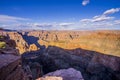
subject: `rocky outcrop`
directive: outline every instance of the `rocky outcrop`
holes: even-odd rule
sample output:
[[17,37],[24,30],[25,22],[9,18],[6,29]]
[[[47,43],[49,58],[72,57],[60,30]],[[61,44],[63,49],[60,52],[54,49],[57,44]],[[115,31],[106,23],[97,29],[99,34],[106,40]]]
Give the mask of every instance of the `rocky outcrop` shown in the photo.
[[84,80],[80,72],[72,68],[68,68],[70,69],[63,69],[52,72],[49,73],[43,76],[43,78],[35,79],[38,80]]
[[44,74],[55,71],[59,69],[63,69],[70,68],[70,67],[74,68],[78,70],[82,73],[84,79],[87,80],[118,80],[120,79],[119,75],[120,77],[120,58],[118,57],[107,55],[102,54],[94,51],[85,50],[81,49],[69,50],[65,50],[61,48],[50,46],[49,46],[44,53],[39,55],[40,56],[33,60],[34,61],[40,63],[42,66]]
[[21,64],[22,63],[21,60],[21,56],[19,56],[18,50],[16,50],[14,45],[16,45],[13,43],[16,43],[8,38],[4,37],[2,37],[1,41],[3,41],[7,44],[6,45],[5,47],[0,49],[0,80],[29,80],[27,75],[26,74],[23,70]]
[[9,37],[12,41],[13,39],[16,45],[17,46],[15,46],[17,50],[18,48],[19,52],[19,53],[23,53],[27,51],[28,47],[28,45],[23,38],[18,32],[10,32],[6,31],[8,32],[5,31],[1,32],[0,31],[0,35]]
[[[20,54],[23,54],[24,52],[31,51],[35,51],[39,49],[39,48],[35,43],[38,41],[34,41],[35,40],[31,39],[31,36],[27,42],[24,38],[24,34],[26,33],[22,34],[18,32],[13,32],[15,31],[11,32],[7,31],[6,33],[6,31],[2,31],[1,33],[0,31],[0,35],[4,36],[8,36],[11,40],[11,43],[9,40],[9,44],[13,46],[14,45],[16,49],[18,49]],[[31,44],[30,45],[28,41],[33,41],[33,43]],[[12,43],[12,39],[13,41],[16,43]]]
[[[18,56],[16,56],[8,54],[6,55],[7,54],[4,54],[0,55],[0,72],[1,80],[7,80],[8,77],[8,80],[13,80],[9,77],[11,74],[12,72],[12,75],[15,71],[17,74],[16,70],[19,69],[18,67],[20,63],[20,57]],[[21,75],[19,74],[14,76],[16,76],[16,78],[19,77],[17,78],[21,77],[17,75]],[[12,79],[15,80],[15,78]],[[19,80],[19,79],[18,78],[18,80]]]
[[6,53],[8,54],[3,53],[5,54],[0,54],[0,80],[28,80],[28,78],[24,71],[23,70],[21,64],[21,58],[22,57],[11,54]]
[[45,78],[40,78],[35,80],[64,80],[60,77],[52,76],[46,76]]
[[21,57],[19,56],[17,56],[9,54],[0,54],[0,80],[29,80],[29,76],[26,74],[22,68],[21,63]]
[[36,44],[31,44],[29,47],[29,51],[36,51],[40,48],[35,45]]

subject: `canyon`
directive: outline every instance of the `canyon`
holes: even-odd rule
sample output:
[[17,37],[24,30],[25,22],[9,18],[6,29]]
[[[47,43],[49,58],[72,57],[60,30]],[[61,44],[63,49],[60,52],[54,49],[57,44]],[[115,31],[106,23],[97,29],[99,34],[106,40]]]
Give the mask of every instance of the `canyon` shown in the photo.
[[40,49],[42,44],[47,47],[50,46],[48,45],[60,47],[66,49],[73,49],[80,48],[95,51],[106,54],[110,55],[119,56],[120,54],[120,31],[118,30],[112,30],[96,31],[43,31],[45,30],[37,31],[33,30],[33,31],[12,31],[5,32],[7,31],[1,31],[0,34],[1,35],[7,36],[11,39],[15,41],[17,46],[16,48],[18,49],[21,54],[28,51],[35,51]]
[[[1,41],[4,41],[8,46],[4,49],[0,49],[0,56],[1,62],[0,66],[1,66],[0,70],[2,74],[0,74],[1,79],[0,80],[17,80],[18,79],[14,79],[20,77],[18,80],[69,80],[120,80],[120,32],[119,30],[115,30],[89,31],[47,31],[43,30],[37,31],[39,30],[23,31],[9,31],[1,30],[0,33],[1,36],[5,36],[9,39],[1,39]],[[16,72],[17,69],[19,71],[18,76],[12,77]],[[8,73],[7,72],[2,72],[7,68],[12,70]],[[7,65],[4,65],[5,62],[6,64],[6,60],[11,62],[7,62]],[[8,79],[6,78],[4,77],[8,76]],[[14,73],[10,75],[9,73]],[[8,67],[3,67],[6,66]]]

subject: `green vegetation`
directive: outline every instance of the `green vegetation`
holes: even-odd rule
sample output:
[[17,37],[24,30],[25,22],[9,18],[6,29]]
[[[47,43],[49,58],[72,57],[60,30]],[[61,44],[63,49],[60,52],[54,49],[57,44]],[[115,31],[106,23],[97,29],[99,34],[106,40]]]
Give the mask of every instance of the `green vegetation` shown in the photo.
[[6,43],[4,42],[0,42],[0,49],[2,49],[6,47]]
[[4,38],[2,37],[4,36],[0,36],[0,39]]

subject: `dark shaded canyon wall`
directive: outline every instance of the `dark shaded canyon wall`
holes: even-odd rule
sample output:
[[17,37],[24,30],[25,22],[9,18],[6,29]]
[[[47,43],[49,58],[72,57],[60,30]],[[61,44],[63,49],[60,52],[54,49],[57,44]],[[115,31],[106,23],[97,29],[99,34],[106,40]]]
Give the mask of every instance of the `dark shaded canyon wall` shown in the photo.
[[[34,57],[26,57],[26,60],[24,56],[24,63],[26,61],[27,63],[27,61],[31,63],[32,61],[32,63],[36,62],[42,65],[42,69],[44,74],[55,71],[61,69],[74,68],[78,70],[82,73],[84,79],[87,80],[120,80],[120,58],[118,57],[107,55],[93,51],[81,49],[80,48],[71,50],[67,50],[57,47],[53,46],[49,46],[45,51],[45,52],[41,54],[39,54],[39,52],[35,53],[40,55],[37,55],[37,56],[33,58]],[[28,55],[32,55],[30,52]]]

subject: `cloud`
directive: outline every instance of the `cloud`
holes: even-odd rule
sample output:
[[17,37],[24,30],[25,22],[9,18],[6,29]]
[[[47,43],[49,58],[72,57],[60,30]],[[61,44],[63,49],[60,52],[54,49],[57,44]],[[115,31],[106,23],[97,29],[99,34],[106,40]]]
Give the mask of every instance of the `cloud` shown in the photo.
[[116,20],[114,21],[116,25],[120,25],[120,20]]
[[91,19],[85,19],[79,20],[82,22],[99,22],[103,21],[110,20],[114,19],[114,17],[108,17],[104,15],[102,15],[98,16],[96,18],[96,16]]
[[12,22],[25,21],[30,20],[30,19],[18,17],[11,16],[5,15],[0,15],[0,23]]
[[53,24],[45,23],[39,24],[41,23],[33,23],[32,26],[39,27],[50,27],[55,26]]
[[89,4],[90,0],[83,0],[82,3],[83,6],[87,6],[85,5]]
[[120,8],[111,8],[113,9],[106,10],[103,14],[95,16],[91,19],[83,19],[79,21],[84,22],[98,22],[110,20],[113,20],[115,17],[108,16],[108,14],[112,14],[120,11]]
[[101,15],[94,16],[91,18],[86,19],[88,18],[84,19],[82,19],[80,20],[80,24],[84,27],[89,29],[93,28],[91,29],[120,29],[119,24],[120,26],[120,20],[115,20],[117,19],[113,16],[109,16],[109,14],[113,14],[119,12],[120,10],[120,8],[114,8],[107,10],[102,13]]
[[100,27],[103,26],[103,27],[108,26],[109,27],[115,25],[113,23],[105,21],[105,22],[94,23],[91,25],[99,27],[98,26]]
[[120,11],[120,8],[111,8],[113,9],[106,10],[103,14],[103,15],[107,15],[115,13]]
[[81,19],[80,22],[91,22],[92,19]]
[[[10,25],[8,24],[4,24],[0,27],[11,29],[9,28],[14,29],[31,29],[40,30],[38,29],[43,30],[63,30],[68,29],[72,26],[73,28],[72,24],[73,25],[75,24],[71,22],[67,22],[55,23],[36,23],[32,22],[34,23],[15,23]],[[66,27],[67,27],[67,28],[66,29]]]
[[96,17],[97,16],[93,17],[94,18],[90,20],[93,22],[98,22],[103,21],[110,20],[114,19],[114,17],[110,17],[103,15],[98,16]]
[[63,27],[68,27],[74,24],[75,23],[70,22],[72,23],[68,22],[69,23],[65,22],[62,22],[64,23],[32,23],[31,25],[35,27],[60,27],[58,28]]
[[59,26],[66,27],[73,25],[75,23],[62,23],[58,24]]

